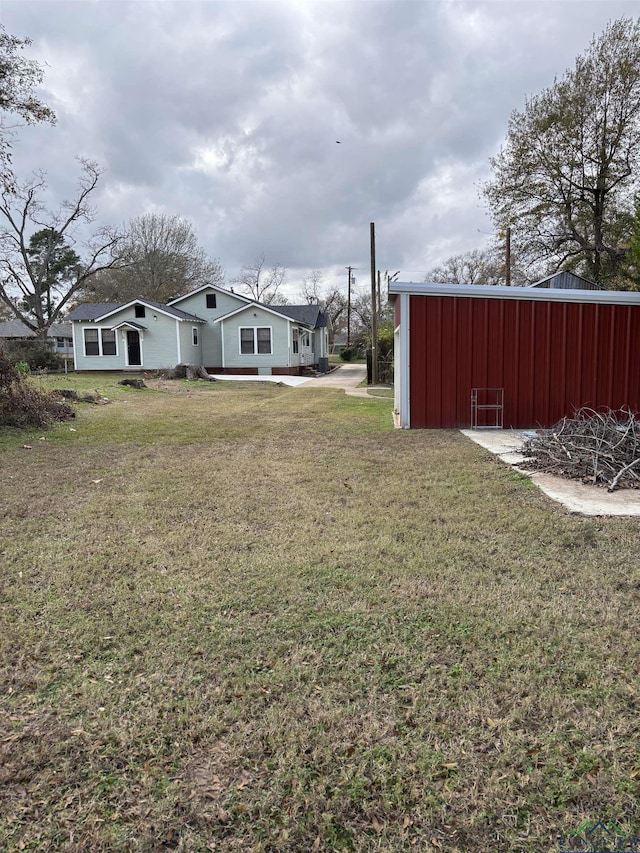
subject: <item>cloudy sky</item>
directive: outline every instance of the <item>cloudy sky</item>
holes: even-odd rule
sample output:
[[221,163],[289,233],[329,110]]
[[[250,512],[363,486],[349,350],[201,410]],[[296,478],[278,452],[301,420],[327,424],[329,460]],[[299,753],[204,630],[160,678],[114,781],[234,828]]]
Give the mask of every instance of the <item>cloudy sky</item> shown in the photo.
[[286,266],[289,295],[294,296],[311,269],[322,269],[327,284],[346,282],[346,265],[352,265],[361,284],[369,278],[369,222],[376,222],[378,268],[401,272],[401,280],[422,280],[426,271],[451,255],[487,244],[492,227],[478,190],[505,135],[509,114],[563,73],[612,18],[639,15],[639,0],[539,0],[532,2],[489,0],[376,0],[308,2],[153,0],[0,0],[0,22],[10,34],[34,40],[27,54],[46,66],[42,97],[57,112],[57,126],[22,129],[13,159],[20,178],[39,168],[47,171],[52,197],[70,195],[78,175],[77,156],[92,158],[106,168],[97,202],[99,224],[117,224],[149,211],[187,217],[207,252],[221,261],[230,280],[243,264],[263,255],[268,263]]

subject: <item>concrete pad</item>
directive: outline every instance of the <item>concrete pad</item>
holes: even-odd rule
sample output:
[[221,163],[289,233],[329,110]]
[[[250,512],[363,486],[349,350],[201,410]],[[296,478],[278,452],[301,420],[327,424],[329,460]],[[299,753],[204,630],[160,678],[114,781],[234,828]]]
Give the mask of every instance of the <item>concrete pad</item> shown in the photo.
[[588,516],[640,516],[640,490],[630,489],[621,489],[610,493],[603,487],[585,485],[575,480],[570,480],[550,474],[530,471],[519,467],[524,458],[520,450],[527,437],[523,430],[476,430],[464,429],[461,433],[526,475],[546,494],[572,512]]
[[308,377],[289,375],[258,375],[254,374],[250,375],[216,374],[212,374],[216,380],[229,381],[269,382],[273,382],[282,384],[288,386],[296,387],[311,381],[312,377]]

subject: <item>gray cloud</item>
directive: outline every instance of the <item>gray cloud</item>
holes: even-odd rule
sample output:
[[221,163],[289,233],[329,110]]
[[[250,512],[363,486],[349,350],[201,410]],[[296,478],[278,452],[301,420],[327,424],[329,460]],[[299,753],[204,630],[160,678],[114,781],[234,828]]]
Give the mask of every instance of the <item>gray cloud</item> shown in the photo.
[[599,0],[595,2],[352,2],[286,3],[256,2],[77,2],[3,0],[3,23],[9,32],[34,39],[30,55],[47,64],[43,94],[59,114],[56,128],[25,128],[16,144],[16,166],[23,173],[39,167],[48,170],[52,196],[69,192],[77,174],[74,155],[92,156],[106,167],[98,208],[100,222],[120,222],[150,209],[189,217],[208,253],[220,258],[230,274],[259,254],[290,267],[290,286],[309,269],[341,270],[348,263],[367,268],[369,221],[377,222],[380,266],[419,272],[455,253],[483,244],[491,227],[478,196],[478,185],[488,175],[488,160],[503,140],[510,112],[561,74],[611,18],[637,14],[636,0]]

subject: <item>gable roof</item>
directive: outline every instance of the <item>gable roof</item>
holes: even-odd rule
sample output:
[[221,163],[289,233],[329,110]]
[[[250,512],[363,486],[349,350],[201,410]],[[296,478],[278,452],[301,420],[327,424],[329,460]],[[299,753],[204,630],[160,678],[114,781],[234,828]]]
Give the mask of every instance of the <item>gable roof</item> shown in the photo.
[[87,303],[78,305],[66,318],[72,321],[91,321],[102,320],[123,309],[139,304],[181,320],[193,322],[205,323],[206,321],[192,314],[170,306],[139,298],[123,303]]
[[248,304],[229,312],[213,321],[215,323],[221,322],[235,315],[252,308],[259,308],[268,312],[284,318],[312,328],[319,328],[327,325],[327,315],[320,311],[319,305],[300,305],[296,306],[286,305],[280,305],[276,306],[264,304],[256,301],[253,301]]
[[122,303],[81,303],[67,315],[67,319],[71,321],[92,321],[105,314],[110,313],[120,307]]
[[534,288],[576,289],[582,289],[603,290],[601,286],[571,271],[558,271],[528,286]]
[[294,320],[301,323],[317,328],[321,328],[327,326],[328,317],[326,313],[321,311],[320,306],[316,304],[305,304],[301,305],[288,305],[278,306],[276,310]]
[[214,290],[237,298],[245,302],[252,302],[251,298],[244,295],[217,285],[211,284],[205,284],[183,295],[170,300],[166,303],[171,306],[178,302],[188,298],[206,290]]

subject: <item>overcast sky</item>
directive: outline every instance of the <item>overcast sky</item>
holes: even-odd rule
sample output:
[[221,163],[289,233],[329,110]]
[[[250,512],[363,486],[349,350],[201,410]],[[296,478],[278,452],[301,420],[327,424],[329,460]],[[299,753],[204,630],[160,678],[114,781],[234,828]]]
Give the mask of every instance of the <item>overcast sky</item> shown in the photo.
[[223,263],[229,280],[258,255],[288,268],[288,291],[293,297],[312,268],[323,270],[327,284],[346,282],[346,265],[353,264],[360,284],[369,280],[369,222],[376,222],[378,268],[401,272],[400,280],[422,280],[426,271],[451,255],[485,245],[492,227],[478,191],[489,172],[489,160],[504,140],[509,114],[563,73],[612,18],[639,15],[639,0],[551,0],[532,2],[375,0],[310,2],[150,0],[0,0],[0,21],[9,33],[34,40],[27,54],[46,66],[42,97],[57,112],[57,126],[22,129],[15,145],[14,164],[21,179],[35,169],[46,169],[52,193],[60,198],[71,192],[79,171],[75,156],[92,158],[106,168],[97,202],[99,223],[117,224],[150,211],[188,218],[205,250]]

